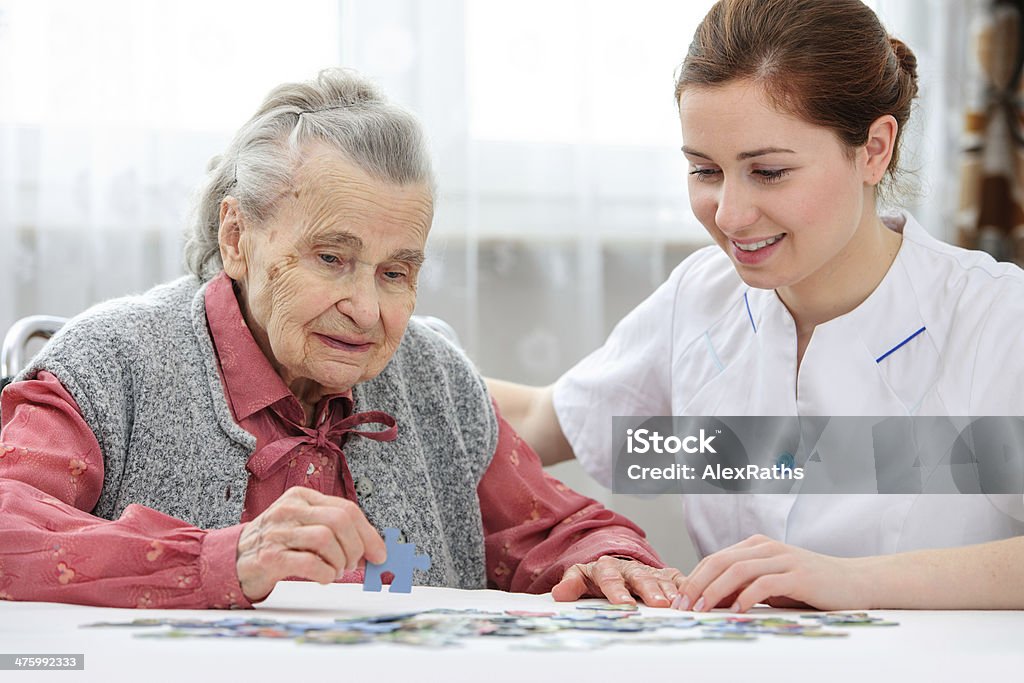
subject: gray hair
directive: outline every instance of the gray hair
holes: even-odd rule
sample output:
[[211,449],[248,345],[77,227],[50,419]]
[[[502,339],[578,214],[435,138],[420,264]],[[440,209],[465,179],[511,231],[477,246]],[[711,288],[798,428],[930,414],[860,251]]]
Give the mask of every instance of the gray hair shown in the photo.
[[376,86],[353,71],[342,69],[328,69],[319,73],[315,81],[283,84],[271,91],[257,112],[237,133],[225,152],[210,161],[207,178],[199,190],[194,206],[185,247],[187,269],[205,281],[216,275],[223,267],[219,249],[220,205],[226,196],[235,196],[245,218],[258,223],[272,216],[277,201],[290,187],[303,150],[310,143],[324,143],[338,150],[345,158],[376,179],[399,185],[426,183],[433,194],[434,182],[429,153],[420,125],[409,112],[388,102]]

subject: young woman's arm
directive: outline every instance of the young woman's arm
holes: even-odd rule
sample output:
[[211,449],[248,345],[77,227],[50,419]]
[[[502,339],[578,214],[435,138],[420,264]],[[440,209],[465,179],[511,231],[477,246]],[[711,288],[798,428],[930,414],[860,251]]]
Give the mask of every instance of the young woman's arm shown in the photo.
[[562,430],[555,412],[552,399],[553,387],[533,387],[489,378],[485,378],[489,391],[497,403],[503,415],[516,431],[539,455],[544,466],[548,466],[574,457],[573,451]]

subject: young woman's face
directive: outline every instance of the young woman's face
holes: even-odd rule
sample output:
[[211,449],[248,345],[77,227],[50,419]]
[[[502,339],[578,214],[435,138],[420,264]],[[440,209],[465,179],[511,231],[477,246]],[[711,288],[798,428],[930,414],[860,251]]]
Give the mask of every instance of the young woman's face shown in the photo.
[[875,220],[872,188],[867,185],[863,150],[854,150],[852,155],[831,130],[807,123],[774,107],[767,100],[761,87],[744,80],[711,87],[690,87],[680,97],[683,150],[689,164],[689,195],[693,212],[719,246],[728,254],[740,276],[750,286],[767,289],[827,283],[829,275],[856,258],[856,234]]

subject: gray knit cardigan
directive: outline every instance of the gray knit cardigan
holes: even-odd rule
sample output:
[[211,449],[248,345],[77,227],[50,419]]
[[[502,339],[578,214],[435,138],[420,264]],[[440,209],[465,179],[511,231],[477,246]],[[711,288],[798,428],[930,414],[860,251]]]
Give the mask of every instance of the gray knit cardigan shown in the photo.
[[[41,369],[53,373],[73,396],[100,445],[104,459],[104,488],[92,513],[107,520],[118,517],[129,504],[142,504],[207,530],[239,523],[249,474],[245,466],[254,449],[256,439],[235,422],[226,399],[205,314],[204,283],[188,275],[138,296],[113,300],[94,307],[69,322],[33,360],[17,379],[33,378]],[[376,528],[395,527],[432,557],[432,565],[427,575],[417,574],[421,584],[480,589],[485,586],[483,532],[476,486],[491,460],[497,441],[497,420],[482,380],[464,355],[437,334],[412,320],[395,355],[379,376],[353,388],[356,411],[382,410],[396,417],[399,437],[390,443],[350,436],[343,448],[360,496],[359,505]]]

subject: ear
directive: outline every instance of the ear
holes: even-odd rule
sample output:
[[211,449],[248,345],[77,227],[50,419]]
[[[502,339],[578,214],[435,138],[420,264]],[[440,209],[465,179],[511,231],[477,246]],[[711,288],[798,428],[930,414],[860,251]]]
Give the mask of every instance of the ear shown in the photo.
[[247,266],[242,243],[247,226],[237,199],[229,195],[222,200],[220,207],[220,220],[218,236],[219,248],[225,272],[232,279],[237,281],[244,279],[247,271]]
[[864,183],[874,186],[878,184],[884,176],[894,153],[898,130],[898,123],[892,115],[883,115],[874,121],[869,128],[867,140],[864,146],[866,157],[864,169]]

